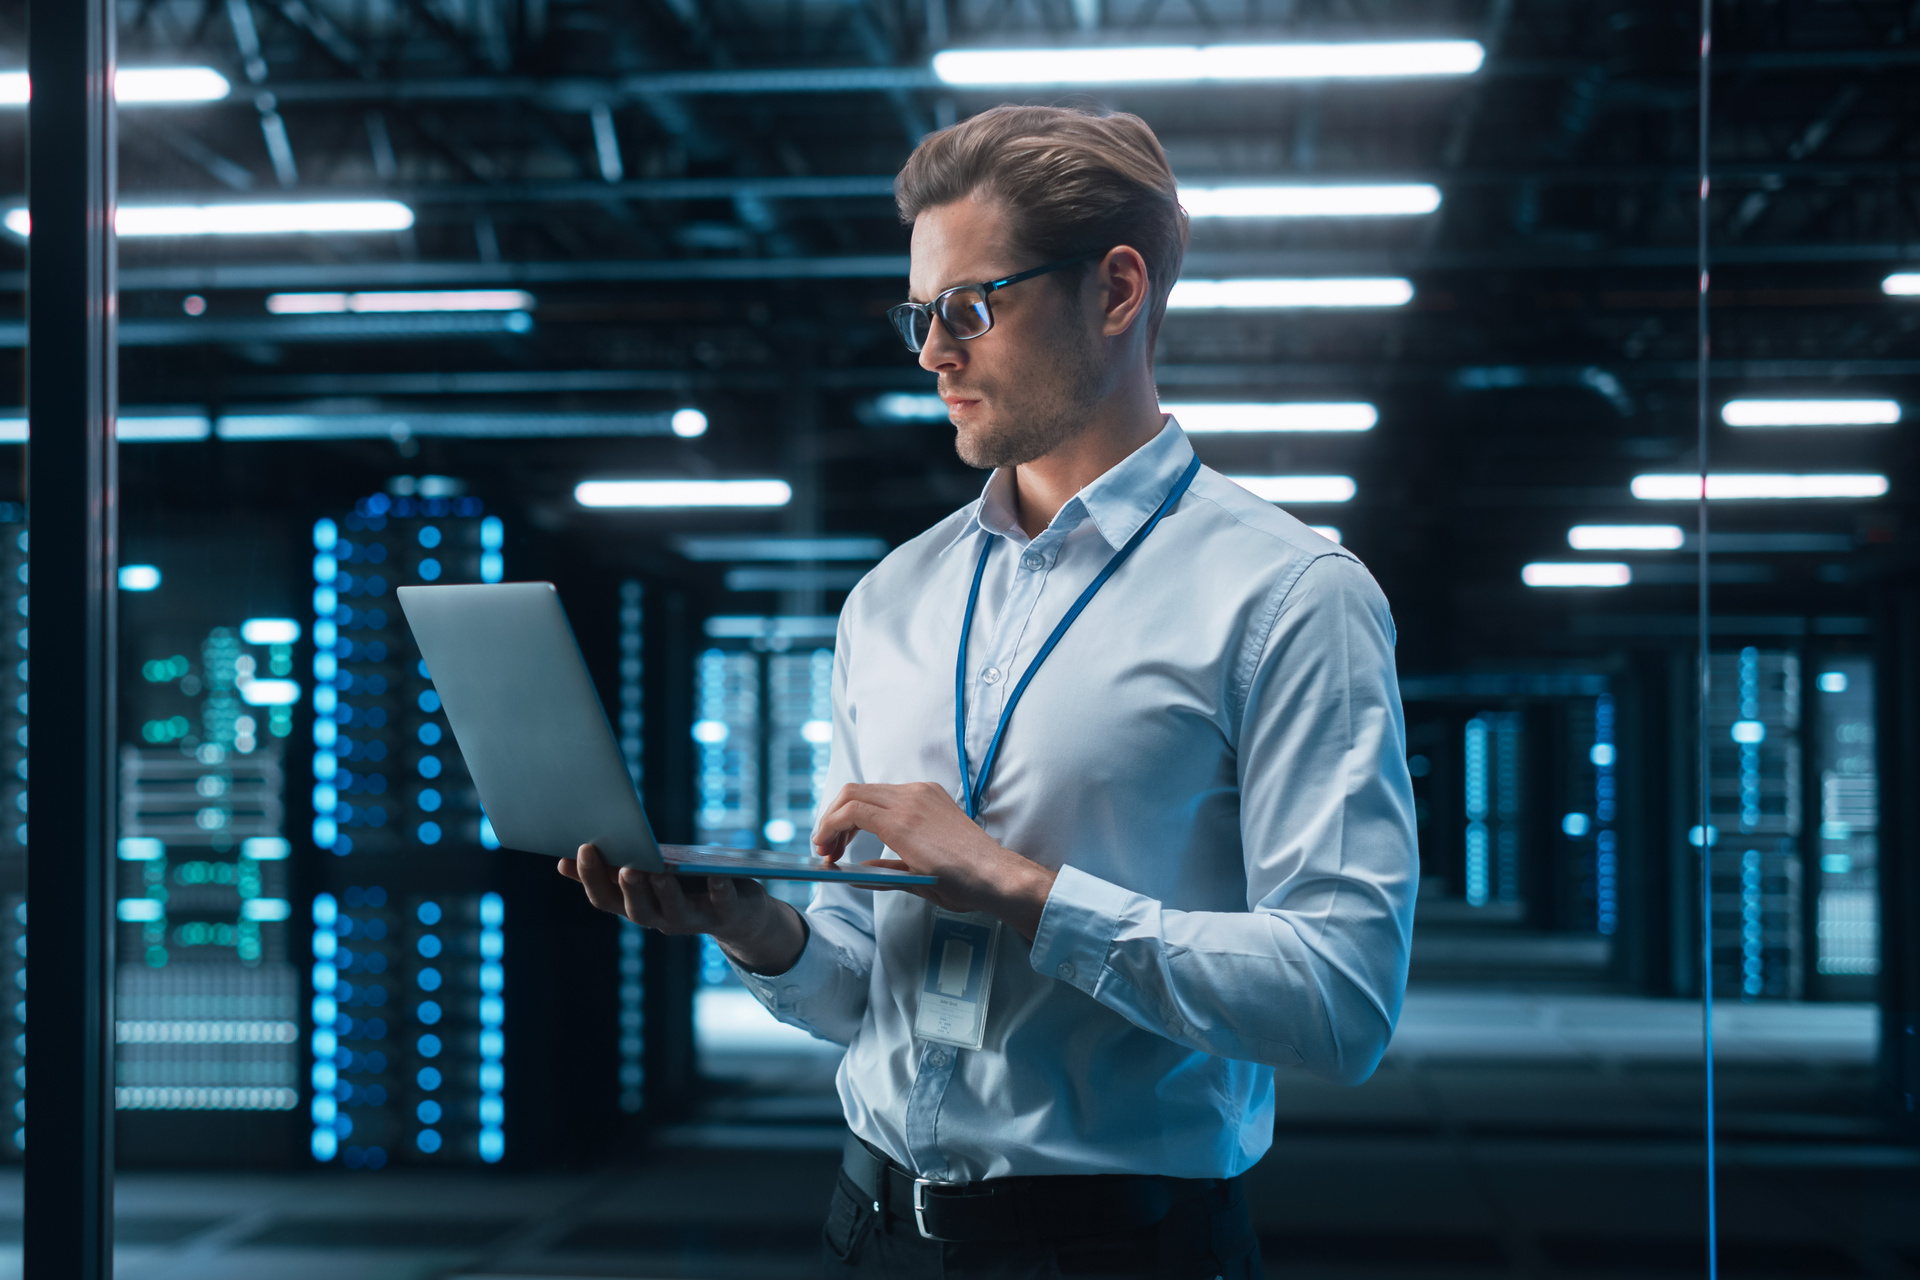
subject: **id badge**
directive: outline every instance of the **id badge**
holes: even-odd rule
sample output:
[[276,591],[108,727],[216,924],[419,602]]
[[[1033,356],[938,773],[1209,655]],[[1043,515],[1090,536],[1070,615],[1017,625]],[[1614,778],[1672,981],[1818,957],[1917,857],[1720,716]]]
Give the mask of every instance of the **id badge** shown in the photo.
[[982,1047],[1000,920],[981,914],[956,914],[935,908],[914,1030],[916,1038],[975,1050]]

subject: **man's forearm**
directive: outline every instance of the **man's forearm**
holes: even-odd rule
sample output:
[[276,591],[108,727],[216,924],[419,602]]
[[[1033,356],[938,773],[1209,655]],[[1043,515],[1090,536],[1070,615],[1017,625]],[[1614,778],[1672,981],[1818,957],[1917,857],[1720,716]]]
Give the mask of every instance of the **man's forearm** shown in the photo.
[[792,968],[805,948],[809,935],[807,925],[798,911],[789,904],[770,896],[765,899],[768,909],[757,928],[737,936],[715,937],[721,949],[735,962],[751,972],[765,976],[777,976]]

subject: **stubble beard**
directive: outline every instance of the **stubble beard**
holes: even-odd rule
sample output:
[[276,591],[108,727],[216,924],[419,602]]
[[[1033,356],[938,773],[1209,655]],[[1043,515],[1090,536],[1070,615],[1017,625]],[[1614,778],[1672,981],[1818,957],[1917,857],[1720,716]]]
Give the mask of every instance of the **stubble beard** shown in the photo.
[[971,467],[984,469],[1020,466],[1045,456],[1083,432],[1100,395],[1102,371],[1097,348],[1064,340],[1034,363],[1055,375],[1029,394],[1008,396],[990,384],[980,390],[997,392],[986,402],[994,407],[993,420],[974,432],[963,428],[956,434],[956,450],[961,460]]

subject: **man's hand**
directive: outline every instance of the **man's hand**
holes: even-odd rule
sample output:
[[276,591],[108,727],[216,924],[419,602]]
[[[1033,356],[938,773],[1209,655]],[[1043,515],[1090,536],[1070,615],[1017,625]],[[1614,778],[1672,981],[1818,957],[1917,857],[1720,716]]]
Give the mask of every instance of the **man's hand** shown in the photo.
[[848,784],[826,807],[811,838],[818,854],[837,861],[857,831],[869,831],[898,857],[864,863],[938,876],[939,884],[897,886],[954,912],[984,912],[1001,919],[1031,942],[1037,931],[1056,873],[998,844],[960,809],[943,788],[931,783],[908,784]]
[[581,845],[576,858],[558,860],[559,873],[581,883],[592,906],[670,935],[709,933],[734,960],[753,972],[772,974],[784,972],[797,961],[807,939],[806,927],[792,907],[772,897],[756,879],[708,876],[705,891],[688,893],[676,875],[612,867],[594,844]]

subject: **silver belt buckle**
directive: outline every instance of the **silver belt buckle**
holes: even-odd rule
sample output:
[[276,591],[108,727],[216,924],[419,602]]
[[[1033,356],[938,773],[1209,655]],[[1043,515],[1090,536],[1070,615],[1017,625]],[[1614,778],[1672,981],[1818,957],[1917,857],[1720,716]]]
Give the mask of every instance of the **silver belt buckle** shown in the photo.
[[934,1184],[932,1180],[924,1177],[915,1177],[913,1194],[913,1211],[914,1221],[919,1234],[923,1239],[935,1241],[940,1240],[926,1228],[925,1217],[927,1189]]

